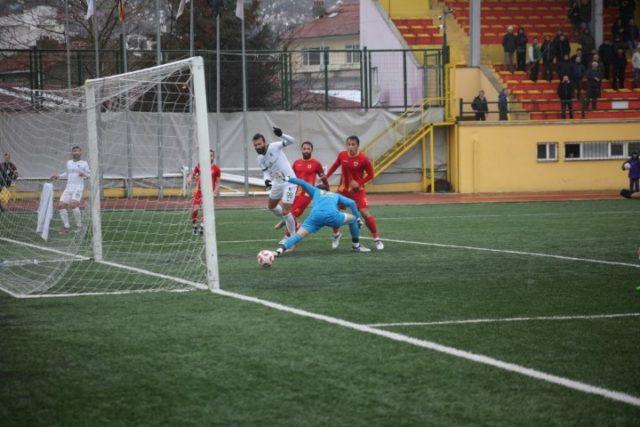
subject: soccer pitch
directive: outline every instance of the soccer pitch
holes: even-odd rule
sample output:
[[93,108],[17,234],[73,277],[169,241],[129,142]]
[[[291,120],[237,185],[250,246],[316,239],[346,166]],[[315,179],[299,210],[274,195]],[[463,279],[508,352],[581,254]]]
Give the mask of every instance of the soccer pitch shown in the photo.
[[[632,200],[507,203],[372,207],[386,246],[383,252],[352,254],[347,232],[339,250],[331,251],[329,229],[305,240],[295,252],[276,261],[271,269],[259,268],[255,256],[260,249],[275,249],[282,232],[273,230],[274,215],[260,209],[224,209],[216,212],[222,294],[203,291],[17,300],[0,292],[0,418],[8,425],[94,424],[412,425],[489,424],[493,425],[602,424],[636,425],[640,417],[640,297],[640,262],[636,253],[640,242],[640,205]],[[179,247],[199,246],[199,236],[190,236],[190,225],[185,212],[162,212],[167,216],[184,215],[184,235]],[[113,212],[108,215],[144,215],[140,213]],[[118,274],[116,269],[105,268],[103,274]],[[149,226],[163,227],[162,219]]]

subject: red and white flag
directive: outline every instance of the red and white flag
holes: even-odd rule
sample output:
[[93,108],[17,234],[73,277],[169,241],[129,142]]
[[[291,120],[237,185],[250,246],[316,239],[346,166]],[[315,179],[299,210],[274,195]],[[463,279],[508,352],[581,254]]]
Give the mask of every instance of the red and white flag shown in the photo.
[[179,6],[176,16],[176,19],[180,17],[183,13],[186,5],[190,0],[181,0]]
[[85,20],[89,20],[94,14],[95,10],[95,7],[94,0],[88,0],[87,3],[87,11],[86,15]]
[[124,0],[116,0],[118,11],[119,20],[122,24],[125,20],[125,15],[126,17],[125,11]]
[[237,0],[236,9],[235,13],[238,18],[242,20],[244,20],[244,1],[242,0]]

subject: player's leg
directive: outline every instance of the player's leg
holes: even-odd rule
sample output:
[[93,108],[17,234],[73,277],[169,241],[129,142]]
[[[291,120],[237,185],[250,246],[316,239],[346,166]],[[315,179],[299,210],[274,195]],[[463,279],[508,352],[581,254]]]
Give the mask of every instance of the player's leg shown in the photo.
[[285,222],[287,230],[291,236],[296,232],[296,221],[294,217],[291,212],[291,208],[294,201],[297,187],[296,185],[291,184],[283,184],[283,193],[281,197],[282,213],[282,217]]
[[80,208],[82,197],[82,191],[74,191],[71,200],[68,204],[69,207],[72,211],[78,232],[82,229],[82,214]]
[[62,234],[68,234],[70,227],[68,210],[66,209],[69,207],[68,204],[71,200],[73,194],[69,191],[65,190],[61,196],[57,207],[59,211],[63,224],[63,229],[59,232]]
[[366,194],[364,191],[359,191],[361,192],[356,193],[353,198],[356,203],[361,214],[367,227],[370,231],[373,238],[374,238],[375,248],[378,250],[384,250],[384,245],[380,238],[379,232],[378,231],[375,217],[370,213],[368,206]]
[[295,245],[299,243],[303,238],[310,234],[309,230],[305,229],[303,225],[291,236],[286,239],[281,243],[279,248],[275,252],[276,256],[280,256],[285,252],[292,249]]
[[199,234],[199,227],[198,222],[199,212],[201,205],[201,195],[195,193],[192,202],[191,220],[192,226],[192,234],[195,235]]
[[[339,227],[333,227],[332,242],[332,249],[336,249],[339,247],[340,241],[342,234]],[[346,197],[349,197],[349,193],[345,193],[342,192],[338,193]],[[340,205],[338,206],[340,210],[344,210],[345,208],[344,206]]]
[[343,224],[347,223],[349,227],[350,232],[352,239],[352,247],[353,251],[358,252],[369,252],[371,250],[361,245],[359,238],[360,227],[357,220],[354,215],[347,213],[339,213],[340,216],[342,216],[341,222]]

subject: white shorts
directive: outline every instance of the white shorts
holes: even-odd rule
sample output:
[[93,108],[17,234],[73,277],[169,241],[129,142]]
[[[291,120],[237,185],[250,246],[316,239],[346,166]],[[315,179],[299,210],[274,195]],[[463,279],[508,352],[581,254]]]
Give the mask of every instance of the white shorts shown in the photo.
[[71,202],[72,201],[80,202],[82,199],[83,193],[83,189],[65,189],[60,198],[60,202],[67,203]]
[[273,184],[269,197],[270,199],[275,200],[282,200],[283,203],[288,204],[292,204],[295,198],[296,191],[298,186],[294,184],[284,183],[280,184]]

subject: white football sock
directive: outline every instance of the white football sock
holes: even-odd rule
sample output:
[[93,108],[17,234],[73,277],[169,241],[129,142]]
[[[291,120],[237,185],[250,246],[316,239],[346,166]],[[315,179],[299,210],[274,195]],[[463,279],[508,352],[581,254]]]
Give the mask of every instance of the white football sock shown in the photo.
[[282,209],[281,205],[277,204],[276,207],[270,209],[270,210],[276,217],[281,218],[282,216]]
[[65,228],[70,228],[69,222],[69,218],[67,209],[60,209],[60,215],[63,222],[64,229]]
[[72,211],[77,227],[80,228],[82,225],[82,214],[80,208],[74,208]]
[[296,233],[296,222],[294,217],[290,212],[289,214],[282,216],[283,220],[285,221],[288,232],[292,235]]

